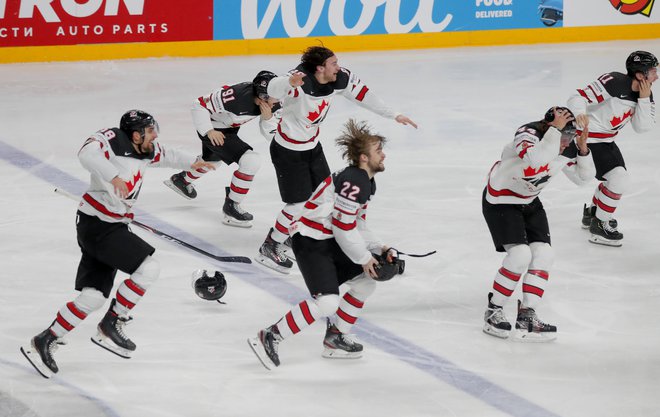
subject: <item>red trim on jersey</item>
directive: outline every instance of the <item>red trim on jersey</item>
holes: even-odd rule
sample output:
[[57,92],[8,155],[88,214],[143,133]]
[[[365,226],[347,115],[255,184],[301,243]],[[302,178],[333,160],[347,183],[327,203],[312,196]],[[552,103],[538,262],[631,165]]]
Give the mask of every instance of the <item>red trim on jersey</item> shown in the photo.
[[334,206],[334,209],[344,214],[353,216],[357,215],[359,208],[354,212],[349,212],[342,209],[336,206]]
[[357,320],[357,318],[352,316],[340,309],[338,309],[336,313],[338,317],[347,322],[350,324],[354,324]]
[[310,200],[310,201],[315,200],[320,196],[331,183],[332,182],[332,178],[333,177],[329,176],[323,181],[324,185],[315,195],[314,194]]
[[587,103],[592,103],[592,101],[585,92],[581,89],[577,89],[577,92],[584,98],[589,102]]
[[198,99],[201,106],[205,108],[210,114],[211,112],[211,110],[207,107],[205,102],[202,96],[198,97]]
[[592,202],[596,205],[601,209],[609,213],[614,213],[617,207],[613,207],[605,204],[595,197],[593,197]]
[[351,222],[353,223],[347,224],[342,222],[338,220],[333,217],[332,220],[332,225],[339,228],[340,229],[345,231],[349,231],[355,228],[356,226],[356,221]]
[[300,328],[297,325],[293,317],[293,315],[291,311],[289,311],[285,316],[286,322],[293,334],[300,332]]
[[72,302],[70,302],[66,304],[66,305],[69,311],[77,317],[82,320],[84,320],[87,316],[87,314],[79,310],[76,305]]
[[60,313],[58,311],[56,319],[57,323],[61,325],[62,327],[68,331],[70,331],[75,327],[72,325],[62,317]]
[[600,103],[604,101],[604,99],[602,95],[598,95],[595,91],[591,85],[587,87],[593,92],[593,93],[596,98],[597,102]]
[[302,301],[299,305],[304,318],[305,319],[307,323],[311,325],[315,320],[312,314],[306,301]]
[[529,293],[539,296],[537,297],[542,297],[544,293],[544,290],[535,286],[528,284],[523,284],[522,289],[523,293]]
[[117,291],[116,298],[117,302],[122,305],[129,309],[132,309],[135,305],[135,304],[131,302],[123,296],[118,292]]
[[304,217],[300,217],[300,222],[313,229],[320,231],[325,234],[331,235],[334,233],[329,229],[325,228],[322,224],[308,219]]
[[520,159],[524,159],[523,158],[526,154],[529,148],[530,147],[527,147],[523,149],[518,155]]
[[602,183],[600,183],[598,187],[599,191],[607,197],[614,200],[620,200],[622,195],[623,194],[618,194],[611,191]]
[[503,267],[501,267],[498,271],[499,274],[515,282],[518,282],[521,276],[520,274],[517,274],[511,271],[510,271]]
[[310,201],[307,201],[304,206],[304,208],[311,210],[317,209],[318,205]]
[[362,101],[369,90],[366,86],[363,86],[362,88],[356,97],[357,102],[358,101]]
[[536,276],[541,278],[545,280],[548,280],[549,278],[549,274],[547,271],[541,270],[528,270],[528,273]]
[[95,209],[105,215],[110,217],[119,219],[122,218],[126,218],[133,219],[134,217],[133,213],[127,213],[123,215],[112,212],[107,209],[104,205],[97,201],[90,195],[87,193],[83,195],[83,199]]
[[127,287],[140,296],[142,296],[145,294],[145,290],[136,284],[133,280],[129,279],[128,279],[124,281]]
[[500,284],[496,282],[494,282],[493,285],[493,289],[498,292],[507,297],[509,297],[513,294],[513,290],[510,290]]
[[[608,138],[615,137],[618,133],[618,131],[614,133],[607,133],[589,132],[588,135],[589,138]],[[578,136],[582,134],[582,130],[577,130],[576,132]]]
[[313,137],[308,140],[304,141],[298,141],[290,138],[282,132],[280,123],[278,123],[277,128],[277,130],[280,136],[286,141],[295,144],[304,144],[312,142],[317,138],[320,132],[320,128],[317,127],[317,131]]
[[249,188],[244,188],[235,186],[232,182],[230,185],[231,192],[232,191],[233,191],[238,194],[247,194],[249,190]]
[[289,230],[283,225],[278,221],[276,221],[275,226],[276,229],[280,232],[286,235],[289,235]]
[[364,304],[365,303],[361,301],[354,297],[349,293],[348,292],[344,294],[343,299],[348,303],[356,308],[363,308]]
[[254,177],[254,175],[249,175],[236,170],[233,174],[235,177],[241,180],[246,181],[252,181]]
[[289,220],[293,220],[293,216],[292,215],[288,213],[283,210],[282,209],[281,214],[284,216]]
[[509,189],[497,190],[491,187],[490,182],[489,182],[487,186],[488,192],[490,195],[494,197],[509,196],[515,197],[523,199],[531,199],[536,197],[539,193],[529,196],[525,196],[517,193]]

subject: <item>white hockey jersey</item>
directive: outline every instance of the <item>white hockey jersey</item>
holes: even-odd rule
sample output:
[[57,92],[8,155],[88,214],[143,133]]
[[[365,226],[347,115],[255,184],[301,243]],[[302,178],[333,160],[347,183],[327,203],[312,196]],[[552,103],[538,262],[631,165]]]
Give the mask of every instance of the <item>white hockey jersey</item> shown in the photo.
[[[191,110],[194,125],[199,135],[203,136],[212,129],[222,129],[239,128],[244,124],[260,116],[260,108],[254,101],[253,87],[251,82],[244,82],[230,86],[225,86],[212,92],[208,95],[199,97],[194,101]],[[260,129],[262,134],[270,140],[276,127],[278,119],[274,117],[267,120],[260,119]],[[277,103],[272,109],[274,115],[280,107]]]
[[[157,141],[153,141],[154,151],[149,155],[136,153],[128,136],[121,129],[114,128],[100,130],[87,139],[78,153],[79,159],[84,168],[91,172],[90,185],[79,205],[79,210],[86,214],[97,217],[103,221],[113,223],[120,222],[129,223],[133,217],[131,209],[137,198],[142,185],[145,171],[147,167],[166,167],[180,169],[188,169],[197,160],[195,155],[167,149]],[[124,180],[128,189],[128,196],[124,199],[117,196],[114,191],[114,187],[110,182],[116,175]]]
[[354,74],[342,67],[338,73],[336,81],[328,84],[319,84],[314,75],[307,72],[301,65],[290,73],[301,72],[305,74],[303,86],[291,87],[289,80],[289,75],[277,77],[271,80],[268,86],[268,94],[282,102],[282,115],[273,139],[285,148],[297,151],[303,151],[313,149],[319,140],[320,126],[328,114],[333,96],[340,94],[351,101],[386,118],[394,119],[399,114],[390,108],[380,99]]
[[533,122],[522,126],[518,129],[513,140],[504,147],[500,160],[492,167],[488,177],[486,199],[490,204],[529,204],[536,198],[552,177],[560,171],[564,172],[573,182],[579,185],[591,180],[595,175],[595,169],[591,154],[584,156],[579,156],[577,147],[574,142],[560,155],[560,146],[561,132],[552,126],[542,135],[543,126],[541,122]]
[[625,74],[617,72],[611,72],[603,75],[583,89],[579,89],[568,100],[568,108],[576,115],[587,114],[589,118],[589,134],[588,143],[610,142],[614,141],[616,136],[623,127],[630,122],[634,130],[639,133],[652,129],[655,124],[655,105],[652,94],[650,98],[639,98],[639,92],[632,91],[632,85],[633,79]]
[[380,254],[383,245],[367,227],[366,218],[367,206],[376,190],[376,185],[373,178],[369,178],[367,172],[357,167],[348,167],[334,173],[323,181],[305,204],[300,217],[293,222],[290,227],[291,236],[296,233],[318,240],[335,239],[342,250],[354,263],[362,265],[368,262],[371,256],[371,251]]

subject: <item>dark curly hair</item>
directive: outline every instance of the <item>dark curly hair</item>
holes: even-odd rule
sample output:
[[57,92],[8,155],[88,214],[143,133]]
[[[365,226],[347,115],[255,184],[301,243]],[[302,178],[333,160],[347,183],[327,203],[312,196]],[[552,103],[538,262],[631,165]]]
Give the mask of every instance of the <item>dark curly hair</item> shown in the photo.
[[348,161],[351,166],[358,166],[362,154],[367,155],[369,151],[369,146],[374,143],[385,144],[387,140],[385,137],[370,131],[370,128],[365,121],[357,122],[353,119],[349,119],[345,124],[341,135],[334,141],[338,147],[343,148],[342,153],[342,157]]
[[304,68],[312,74],[316,72],[316,67],[324,65],[325,61],[329,58],[335,55],[333,51],[323,46],[311,46],[304,50],[301,59],[301,63]]

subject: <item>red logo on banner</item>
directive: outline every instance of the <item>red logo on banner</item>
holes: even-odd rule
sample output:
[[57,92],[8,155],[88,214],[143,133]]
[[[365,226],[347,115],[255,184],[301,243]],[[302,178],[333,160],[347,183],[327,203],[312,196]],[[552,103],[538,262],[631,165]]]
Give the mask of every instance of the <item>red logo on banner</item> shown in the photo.
[[614,8],[616,8],[620,13],[628,15],[641,14],[650,17],[651,11],[653,7],[655,0],[610,0],[610,2]]
[[187,41],[192,40],[213,40],[213,0],[197,0],[183,2],[179,0],[0,0],[0,46],[23,46],[145,42]]

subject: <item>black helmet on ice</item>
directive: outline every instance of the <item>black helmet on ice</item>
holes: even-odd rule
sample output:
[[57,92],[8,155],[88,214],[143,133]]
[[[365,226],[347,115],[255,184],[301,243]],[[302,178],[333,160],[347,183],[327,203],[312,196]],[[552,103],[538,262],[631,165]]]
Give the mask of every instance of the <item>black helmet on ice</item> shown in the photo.
[[205,300],[216,301],[220,302],[219,300],[225,295],[227,288],[227,283],[223,274],[218,271],[214,271],[212,276],[207,271],[199,269],[193,272],[191,283],[196,294],[201,298]]
[[145,129],[148,127],[154,127],[158,132],[158,124],[152,115],[146,112],[139,110],[129,110],[122,115],[120,122],[120,129],[126,133],[130,138],[133,132],[138,132],[142,138],[144,137]]
[[639,72],[643,73],[646,76],[649,70],[653,68],[658,66],[658,59],[652,53],[644,51],[635,51],[630,54],[626,61],[626,69],[629,76],[634,78],[636,73]]
[[272,72],[263,70],[259,72],[256,76],[253,81],[253,91],[255,96],[263,100],[267,100],[269,97],[267,90],[268,85],[271,80],[277,76]]

